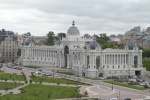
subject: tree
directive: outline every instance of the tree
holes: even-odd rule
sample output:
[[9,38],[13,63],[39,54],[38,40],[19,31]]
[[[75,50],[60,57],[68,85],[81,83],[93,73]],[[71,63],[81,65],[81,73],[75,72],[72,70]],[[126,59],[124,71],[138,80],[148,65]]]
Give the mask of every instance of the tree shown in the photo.
[[19,48],[17,52],[17,56],[21,56],[21,49]]
[[26,80],[25,83],[26,84],[29,82]]
[[145,59],[145,57],[149,58],[150,56],[150,49],[143,49],[143,55],[142,55]]
[[57,36],[62,39],[63,38],[67,37],[66,36],[66,34],[64,33],[58,33]]
[[86,91],[85,90],[84,95],[88,96],[88,92]]
[[30,78],[30,83],[31,85],[32,81]]
[[5,83],[7,80],[7,78],[5,78]]
[[49,32],[47,35],[47,45],[51,45],[50,46],[54,45],[54,42],[55,36],[54,32],[50,31]]
[[7,93],[7,92],[9,89],[10,88],[6,88],[4,89],[6,93]]
[[48,94],[48,100],[50,100],[50,98],[51,94]]

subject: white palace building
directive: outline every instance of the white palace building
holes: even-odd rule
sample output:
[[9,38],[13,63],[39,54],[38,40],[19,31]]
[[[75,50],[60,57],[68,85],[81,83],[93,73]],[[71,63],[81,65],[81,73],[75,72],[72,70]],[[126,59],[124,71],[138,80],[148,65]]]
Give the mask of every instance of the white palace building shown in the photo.
[[105,77],[105,78],[109,77],[113,75],[113,76],[144,75],[146,70],[143,66],[142,61],[142,50],[138,50],[140,49],[130,40],[124,49],[113,49],[109,48],[102,50],[100,44],[96,42],[96,41],[95,37],[90,38],[84,37],[80,37],[80,33],[78,29],[75,25],[75,23],[73,20],[72,26],[68,29],[66,37],[61,40],[57,41],[54,46],[39,46],[35,45],[32,43],[28,46],[23,46],[21,50],[21,64],[24,66],[47,66],[51,67],[53,66],[70,68],[80,72],[80,75],[83,77],[93,78],[100,77]]

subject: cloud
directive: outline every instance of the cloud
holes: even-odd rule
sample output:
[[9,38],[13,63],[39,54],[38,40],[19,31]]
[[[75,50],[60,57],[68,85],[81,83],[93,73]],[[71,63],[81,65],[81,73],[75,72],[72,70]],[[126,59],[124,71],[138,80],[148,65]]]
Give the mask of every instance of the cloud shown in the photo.
[[143,28],[147,28],[150,24],[150,19],[149,21],[150,15],[150,7],[149,5],[150,1],[148,0],[61,0],[57,1],[51,0],[28,0],[24,1],[18,0],[0,0],[0,28],[4,28],[7,30],[11,30],[20,34],[22,34],[29,31],[31,34],[36,35],[44,35],[48,33],[48,31],[53,31],[57,34],[59,32],[67,32],[67,30],[71,25],[72,20],[75,20],[76,24],[79,29],[81,34],[87,33],[92,34],[97,33],[95,34],[103,33],[101,32],[106,33],[109,35],[113,33],[114,34],[119,34],[117,33],[123,34],[128,30],[136,26],[140,26]]

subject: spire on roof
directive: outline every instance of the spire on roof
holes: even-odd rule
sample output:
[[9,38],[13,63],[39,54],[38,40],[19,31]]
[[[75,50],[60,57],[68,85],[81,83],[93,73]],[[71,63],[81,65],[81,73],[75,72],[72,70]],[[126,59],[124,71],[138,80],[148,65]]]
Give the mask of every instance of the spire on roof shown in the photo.
[[73,19],[72,26],[76,25],[75,24],[75,21]]

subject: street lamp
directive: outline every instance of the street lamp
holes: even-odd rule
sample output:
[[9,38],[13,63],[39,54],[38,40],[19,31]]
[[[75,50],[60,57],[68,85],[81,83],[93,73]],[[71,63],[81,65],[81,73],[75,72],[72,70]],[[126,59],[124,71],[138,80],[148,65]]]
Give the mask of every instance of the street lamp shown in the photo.
[[112,79],[112,91],[113,89],[113,77]]
[[53,66],[53,86],[54,84],[54,64]]
[[112,91],[113,89],[113,74],[110,70],[112,82]]
[[79,81],[79,65],[78,67],[78,83]]

